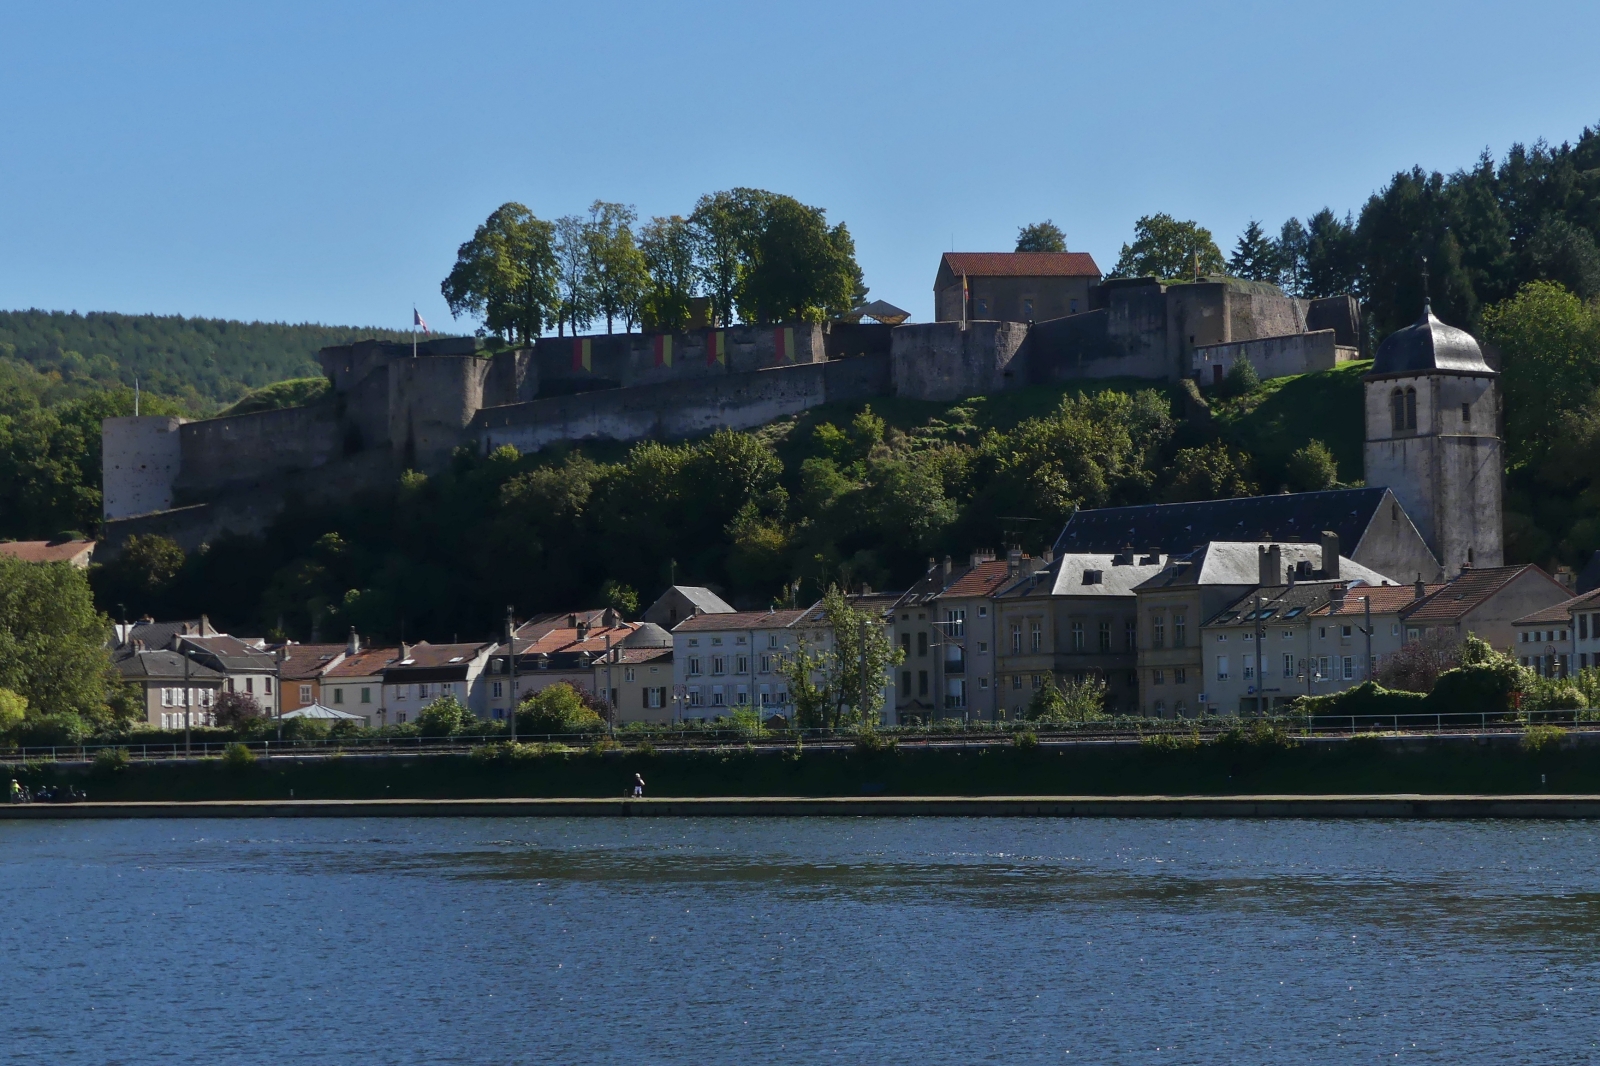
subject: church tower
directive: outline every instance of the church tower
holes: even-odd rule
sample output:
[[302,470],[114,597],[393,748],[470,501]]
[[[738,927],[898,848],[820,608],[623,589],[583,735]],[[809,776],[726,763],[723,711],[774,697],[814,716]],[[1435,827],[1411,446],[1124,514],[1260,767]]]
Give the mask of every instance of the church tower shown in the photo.
[[1421,318],[1381,342],[1371,370],[1365,377],[1365,477],[1367,486],[1385,486],[1394,493],[1449,577],[1465,566],[1478,568],[1502,565],[1503,444],[1499,437],[1499,374],[1488,366],[1478,343],[1469,333],[1440,322],[1426,303]]

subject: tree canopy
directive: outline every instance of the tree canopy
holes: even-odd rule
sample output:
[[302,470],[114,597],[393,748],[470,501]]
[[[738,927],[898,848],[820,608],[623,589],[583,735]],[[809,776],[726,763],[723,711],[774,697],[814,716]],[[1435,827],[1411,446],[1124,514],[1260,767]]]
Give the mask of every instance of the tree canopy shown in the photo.
[[1135,223],[1135,237],[1132,244],[1124,244],[1111,277],[1152,276],[1167,279],[1188,278],[1226,272],[1226,263],[1209,230],[1192,221],[1180,221],[1165,213],[1143,216]]
[[0,555],[0,686],[25,698],[28,715],[75,714],[88,721],[105,717],[110,661],[105,647],[110,625],[95,609],[86,573],[65,563],[35,564]]
[[469,314],[481,319],[488,330],[517,342],[529,343],[557,320],[559,309],[553,224],[536,218],[523,204],[509,202],[496,209],[467,242],[459,246],[456,263],[440,288],[453,315]]
[[1061,253],[1067,251],[1066,239],[1063,231],[1050,220],[1020,227],[1015,252]]

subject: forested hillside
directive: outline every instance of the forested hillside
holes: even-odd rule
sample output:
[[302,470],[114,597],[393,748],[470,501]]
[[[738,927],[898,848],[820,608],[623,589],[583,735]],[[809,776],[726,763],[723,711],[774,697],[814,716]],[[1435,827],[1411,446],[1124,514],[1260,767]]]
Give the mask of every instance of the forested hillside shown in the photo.
[[88,314],[26,310],[0,312],[0,360],[17,359],[50,378],[57,388],[46,392],[44,400],[125,386],[131,390],[137,377],[143,390],[166,397],[195,417],[210,414],[256,388],[282,380],[321,374],[315,355],[320,348],[370,337],[405,339],[409,334],[370,328],[235,321],[216,319],[92,312]]

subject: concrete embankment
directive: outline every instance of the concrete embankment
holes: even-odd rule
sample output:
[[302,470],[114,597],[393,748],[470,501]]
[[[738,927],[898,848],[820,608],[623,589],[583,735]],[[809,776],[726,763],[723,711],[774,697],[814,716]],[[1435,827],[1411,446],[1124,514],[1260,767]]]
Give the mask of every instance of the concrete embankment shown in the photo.
[[1471,818],[1568,819],[1600,818],[1600,795],[1510,795],[1506,796],[1420,795],[1259,795],[1255,796],[949,797],[745,797],[613,799],[504,799],[284,800],[165,802],[89,802],[69,804],[23,804],[0,806],[0,819],[29,820],[133,818],[478,817],[931,817],[1298,818],[1456,819]]

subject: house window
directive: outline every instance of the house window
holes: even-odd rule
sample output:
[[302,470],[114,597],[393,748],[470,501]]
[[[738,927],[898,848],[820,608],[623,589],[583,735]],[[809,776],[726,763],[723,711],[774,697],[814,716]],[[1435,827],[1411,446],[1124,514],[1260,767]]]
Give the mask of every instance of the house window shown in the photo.
[[1164,648],[1165,630],[1164,618],[1158,615],[1153,617],[1152,622],[1152,648],[1159,649]]
[[1352,626],[1348,625],[1343,625],[1341,628],[1341,636],[1347,639],[1352,636]]
[[906,670],[901,672],[900,694],[902,698],[909,698],[912,694],[912,674],[910,670]]
[[723,675],[726,671],[726,660],[724,656],[717,655],[711,657],[711,673],[714,675]]
[[1470,423],[1471,419],[1471,406],[1470,402],[1463,402],[1461,406],[1462,416],[1463,423]]
[[711,637],[711,642],[712,646],[721,646],[723,642],[723,638],[719,636]]
[[343,692],[342,688],[334,688],[334,704],[342,704],[343,700]]
[[900,646],[904,657],[910,657],[911,653],[911,636],[909,632],[902,632],[899,637]]
[[987,617],[987,605],[980,605],[978,609],[978,615],[980,618]]
[[396,719],[397,724],[405,724],[407,721],[407,714],[404,712],[397,712]]
[[718,685],[712,687],[711,698],[712,696],[712,706],[720,707],[725,705],[725,695],[723,686]]
[[1344,656],[1342,659],[1342,679],[1346,681],[1353,680],[1354,676],[1354,659],[1350,656]]
[[1165,681],[1164,671],[1159,669],[1153,671],[1152,676],[1152,684],[1157,685],[1163,685]]
[[1020,675],[1012,675],[1011,680],[1011,686],[1013,690],[1020,690],[1022,687],[1022,676]]
[[[1072,627],[1072,651],[1081,652],[1085,650],[1085,640],[1084,627],[1081,622],[1073,622]],[[1036,624],[1033,628],[1033,635],[1035,639],[1034,650],[1038,650],[1038,627]]]
[[988,679],[986,678],[979,678],[979,686],[980,690],[987,690],[989,686]]
[[692,676],[697,676],[702,673],[700,657],[692,656],[688,658],[687,673]]
[[395,692],[395,697],[397,701],[404,701],[407,697],[408,686],[402,685],[394,686]]
[[950,636],[955,637],[964,637],[965,609],[948,609],[946,613],[947,629]]
[[736,673],[741,674],[749,674],[749,656],[741,655],[736,657]]
[[299,685],[299,701],[302,705],[311,703],[312,699],[312,685]]
[[1156,717],[1164,717],[1166,709],[1165,701],[1161,700],[1157,700],[1154,704],[1154,713]]
[[690,686],[688,690],[688,701],[690,706],[699,707],[703,705],[703,701],[702,692],[699,686]]
[[440,688],[440,693],[441,697],[451,697],[454,693],[454,683],[441,683]]
[[1042,650],[1042,625],[1038,622],[1030,622],[1030,650],[1034,652],[1038,652]]
[[769,634],[768,639],[768,645],[769,649],[777,649],[779,646],[779,637],[775,634]]
[[634,667],[629,666],[624,668],[624,682],[631,683],[636,680]]
[[988,644],[984,641],[979,641],[977,647],[978,654],[987,654],[988,650]]
[[736,701],[737,706],[746,706],[749,702],[749,690],[747,685],[741,685],[737,686]]
[[503,682],[499,681],[493,681],[491,687],[491,696],[496,699],[503,698]]
[[1022,651],[1022,634],[1020,624],[1012,623],[1009,628],[1011,643],[1011,649],[1013,654],[1020,654]]
[[1282,658],[1283,659],[1282,674],[1283,678],[1293,678],[1295,675],[1295,656],[1292,654],[1284,654]]
[[1099,637],[1099,651],[1103,653],[1109,653],[1111,650],[1112,639],[1110,622],[1101,622],[1098,627]]
[[1125,650],[1131,652],[1136,650],[1136,621],[1131,619],[1125,622]]
[[745,636],[737,636],[736,639],[736,645],[744,645],[748,642]]
[[1174,669],[1174,676],[1173,680],[1175,684],[1181,685],[1186,684],[1186,668],[1179,667]]
[[160,688],[161,701],[161,705],[165,707],[169,707],[174,705],[173,690],[170,688]]
[[1032,674],[1030,677],[1030,687],[1035,690],[1041,689],[1042,684],[1042,678],[1040,674]]
[[1182,648],[1186,646],[1186,615],[1176,613],[1173,617],[1173,648]]
[[254,678],[245,678],[245,692],[248,694],[254,694]]
[[768,654],[762,654],[759,660],[760,672],[765,673],[770,673],[772,669],[772,657]]
[[928,695],[929,689],[929,675],[927,670],[918,671],[918,695],[924,697]]
[[687,645],[690,647],[698,647],[698,638],[691,638],[687,640]]
[[1243,677],[1246,680],[1253,680],[1255,676],[1255,661],[1253,656],[1247,656],[1242,659]]
[[1229,660],[1227,656],[1218,656],[1216,660],[1217,680],[1227,680],[1229,677]]
[[370,704],[371,700],[371,689],[368,687],[363,687],[360,691],[360,702],[363,704]]
[[917,633],[917,653],[919,657],[925,657],[928,653],[929,644],[928,635],[925,631]]

